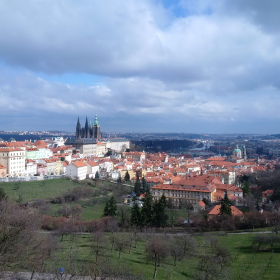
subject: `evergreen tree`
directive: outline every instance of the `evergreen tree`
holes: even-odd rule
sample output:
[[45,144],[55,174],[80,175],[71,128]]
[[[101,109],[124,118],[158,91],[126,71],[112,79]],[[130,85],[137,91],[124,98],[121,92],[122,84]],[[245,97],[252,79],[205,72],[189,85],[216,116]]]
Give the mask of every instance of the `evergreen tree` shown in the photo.
[[95,174],[95,179],[99,179],[100,175],[99,177],[99,172],[97,170]]
[[143,175],[142,179],[142,183],[141,181],[142,185],[142,193],[145,193],[148,189],[147,183]]
[[142,209],[141,208],[141,212],[142,220],[144,225],[148,226],[152,224],[152,218],[153,212],[152,214],[153,206],[152,208],[153,203],[152,201],[152,197],[150,193],[151,192],[146,192]]
[[129,171],[127,171],[124,178],[126,182],[130,181],[130,176],[128,172]]
[[244,195],[247,195],[251,193],[251,189],[249,187],[249,183],[247,181],[243,181],[242,184],[241,190],[242,190]]
[[103,217],[108,216],[116,216],[117,207],[115,198],[113,197],[115,196],[112,196],[109,201],[106,202],[103,213]]
[[134,191],[136,195],[136,196],[140,196],[141,192],[141,182],[138,175],[137,174],[137,178],[136,181],[134,185]]
[[123,183],[122,182],[122,181],[121,177],[118,177],[117,182],[119,184]]
[[168,217],[168,216],[166,213],[166,207],[167,203],[166,198],[163,194],[162,196],[159,200],[154,203],[153,210],[153,217],[152,221],[153,225],[157,226],[158,227],[165,227],[167,223]]
[[227,215],[231,216],[232,215],[231,206],[232,204],[227,195],[227,193],[226,191],[224,199],[221,200],[221,204],[220,213],[218,214],[223,215]]
[[109,215],[109,201],[107,201],[104,208],[102,217],[110,216]]
[[134,204],[131,210],[131,225],[134,226],[138,227],[142,225],[142,221],[141,212],[139,207],[137,203],[135,201]]

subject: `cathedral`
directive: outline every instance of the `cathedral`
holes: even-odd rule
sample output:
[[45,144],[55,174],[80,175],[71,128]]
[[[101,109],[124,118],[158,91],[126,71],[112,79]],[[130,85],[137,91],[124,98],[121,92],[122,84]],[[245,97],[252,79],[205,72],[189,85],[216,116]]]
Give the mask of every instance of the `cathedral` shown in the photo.
[[86,117],[85,127],[81,127],[81,125],[78,116],[78,119],[76,127],[76,139],[91,138],[97,139],[101,139],[102,138],[102,134],[100,131],[100,127],[99,123],[97,119],[97,115],[96,114],[94,124],[92,126],[91,121],[88,124],[88,120]]

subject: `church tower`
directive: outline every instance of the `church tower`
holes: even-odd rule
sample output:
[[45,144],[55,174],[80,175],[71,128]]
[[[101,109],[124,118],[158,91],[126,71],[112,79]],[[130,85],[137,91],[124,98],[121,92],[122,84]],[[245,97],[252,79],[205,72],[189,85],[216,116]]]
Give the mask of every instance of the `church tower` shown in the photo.
[[246,148],[244,144],[243,147],[243,152],[242,150],[243,154],[243,157],[246,162],[247,159]]
[[97,139],[101,139],[102,137],[102,135],[100,131],[100,127],[99,123],[97,119],[97,115],[95,115],[95,120],[93,126],[93,138]]
[[79,116],[78,119],[76,127],[76,139],[80,139],[81,137],[81,127],[79,119]]
[[84,138],[90,138],[90,132],[88,122],[88,120],[86,116],[85,129],[85,133]]

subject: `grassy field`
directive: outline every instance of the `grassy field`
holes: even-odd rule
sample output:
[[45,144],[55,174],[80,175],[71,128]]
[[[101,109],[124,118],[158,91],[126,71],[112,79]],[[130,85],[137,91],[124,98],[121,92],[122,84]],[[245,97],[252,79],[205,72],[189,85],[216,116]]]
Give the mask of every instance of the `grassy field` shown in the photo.
[[[241,234],[222,236],[218,237],[222,245],[229,249],[232,259],[230,267],[228,271],[228,279],[279,279],[280,267],[279,268],[280,256],[280,249],[276,248],[273,254],[269,248],[263,248],[264,250],[258,251],[252,250],[252,241],[253,233]],[[143,275],[143,279],[153,279],[154,264],[146,260],[144,253],[147,237],[143,235],[142,239],[138,244],[137,248],[132,248],[131,254],[127,248],[122,254],[120,259],[118,259],[118,252],[114,250],[111,254],[109,243],[106,247],[105,255],[109,258],[111,262],[120,267],[124,265],[138,275]],[[171,274],[173,279],[179,280],[188,279],[195,279],[196,269],[200,255],[204,252],[208,237],[202,236],[196,236],[197,246],[197,256],[179,262],[175,268],[172,257],[167,257],[160,265],[158,269],[157,279],[171,279]],[[94,258],[90,250],[90,235],[79,235],[76,244],[73,249],[77,254],[79,263],[85,263]],[[61,244],[65,251],[69,254],[70,246],[70,237],[67,237]],[[216,279],[226,279],[222,277]]]
[[[105,205],[104,203],[100,203],[102,204],[97,204],[88,206],[84,206],[82,210],[81,216],[81,220],[86,221],[97,219],[101,218]],[[57,211],[62,208],[62,205],[61,204],[50,204],[49,210],[47,212],[48,215],[54,216],[58,216]],[[75,203],[64,203],[63,205],[69,205],[67,206],[74,205],[80,205],[83,203],[81,202],[77,202]]]
[[[19,201],[20,198],[22,203],[38,199],[49,199],[60,195],[76,187],[81,186],[79,183],[65,179],[52,179],[54,180],[38,181],[31,182],[11,183],[0,183],[0,187],[4,189],[5,192],[12,201]],[[101,218],[105,204],[103,203],[93,205],[84,206],[81,214],[81,219],[85,221]],[[57,216],[57,211],[63,206],[60,204],[49,204],[49,209],[46,213],[53,216]],[[82,201],[78,201],[80,202],[66,203],[63,205],[82,205]]]
[[62,193],[79,185],[75,182],[64,179],[54,179],[52,180],[38,181],[28,182],[24,182],[16,183],[18,182],[4,183],[0,183],[0,187],[4,189],[9,198],[13,201],[17,201],[21,195],[23,203],[29,201],[36,199],[42,199],[40,198],[48,199],[56,196]]

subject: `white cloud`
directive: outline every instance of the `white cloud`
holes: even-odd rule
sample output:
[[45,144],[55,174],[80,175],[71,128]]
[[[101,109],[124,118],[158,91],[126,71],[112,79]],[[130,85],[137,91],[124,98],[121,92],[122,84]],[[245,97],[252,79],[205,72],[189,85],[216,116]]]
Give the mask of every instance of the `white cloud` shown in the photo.
[[[149,124],[166,129],[161,122],[178,122],[178,127],[185,122],[199,124],[212,123],[212,129],[216,122],[231,123],[232,127],[240,122],[256,122],[261,118],[269,124],[271,119],[279,120],[279,94],[280,50],[279,46],[280,36],[275,26],[279,25],[279,3],[271,0],[265,3],[258,0],[239,1],[181,0],[179,6],[184,10],[186,17],[175,17],[156,0],[87,1],[61,0],[57,1],[30,0],[26,1],[15,0],[0,2],[0,62],[2,66],[0,76],[0,116],[6,116],[8,111],[17,114],[36,114],[37,118],[46,119],[46,114],[67,115],[93,115],[97,112],[115,118],[121,118],[125,121],[141,121],[141,118],[152,119]],[[48,80],[48,74],[74,73],[98,75],[102,77],[102,81],[91,86],[70,84]]]

